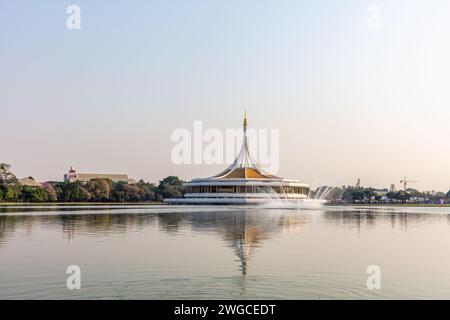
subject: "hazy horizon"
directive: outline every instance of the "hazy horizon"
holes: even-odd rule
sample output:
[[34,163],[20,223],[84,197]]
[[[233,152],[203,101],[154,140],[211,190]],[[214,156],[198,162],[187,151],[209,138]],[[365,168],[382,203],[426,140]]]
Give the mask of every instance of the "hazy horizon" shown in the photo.
[[[421,182],[410,186],[422,190],[448,191],[450,187],[450,154],[445,147],[445,138],[449,131],[450,74],[449,13],[450,2],[446,0],[426,0],[260,1],[139,1],[81,1],[75,2],[31,1],[0,1],[0,77],[1,145],[0,162],[10,163],[18,177],[33,176],[37,181],[61,180],[71,165],[81,172],[125,173],[132,177],[156,182],[168,175],[176,175],[185,180],[215,174],[227,165],[174,165],[171,160],[171,133],[178,128],[192,129],[195,120],[201,120],[206,128],[240,129],[244,110],[248,111],[250,128],[280,129],[280,175],[312,184],[354,185],[359,177],[363,186],[387,188],[393,183],[400,189],[400,179],[405,176]],[[66,29],[66,7],[76,3],[81,9],[81,30]],[[369,23],[374,17],[373,8],[379,8],[379,26],[371,27]]]

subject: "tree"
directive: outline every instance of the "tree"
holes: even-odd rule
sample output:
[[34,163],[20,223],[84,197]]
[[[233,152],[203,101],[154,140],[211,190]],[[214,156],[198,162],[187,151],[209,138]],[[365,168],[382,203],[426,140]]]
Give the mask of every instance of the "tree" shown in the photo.
[[22,191],[22,195],[21,197],[24,202],[44,202],[48,201],[49,197],[48,194],[44,188],[40,187],[23,186]]
[[0,163],[0,183],[3,184],[12,184],[17,182],[17,179],[15,175],[10,171],[11,165],[4,163]]
[[358,188],[349,186],[345,188],[342,195],[342,199],[349,202],[359,201],[364,200],[365,194],[365,189],[363,188]]
[[13,184],[9,185],[5,184],[0,184],[0,188],[2,196],[2,201],[11,201],[11,202],[15,201],[19,201],[21,200],[21,196],[22,188],[19,184]]
[[154,184],[152,183],[145,182],[142,180],[140,180],[140,181],[136,183],[136,185],[141,191],[141,201],[154,201],[155,199],[155,194],[156,188]]
[[109,199],[112,185],[112,181],[108,179],[93,179],[89,181],[88,181],[85,186],[86,190],[90,193],[91,199],[93,201],[105,201]]
[[437,200],[444,199],[446,198],[446,194],[445,194],[442,192],[436,192],[435,197]]
[[344,192],[345,191],[341,188],[339,187],[333,187],[328,193],[325,198],[326,200],[335,201],[336,201],[341,199]]
[[412,197],[405,191],[400,191],[395,194],[394,199],[396,199],[402,201],[404,203]]
[[74,202],[87,201],[91,199],[91,195],[84,187],[82,182],[77,181],[75,182],[62,182],[55,184],[55,188],[57,195],[58,200],[68,202]]
[[42,187],[47,192],[48,196],[48,201],[52,201],[51,202],[59,200],[57,198],[57,193],[52,183],[44,183]]
[[125,182],[116,182],[118,183],[114,183],[112,193],[111,191],[111,196],[112,200],[119,202],[138,201],[140,200],[141,190],[135,185],[130,185]]
[[177,177],[175,176],[169,176],[160,181],[160,182],[157,188],[157,192],[163,199],[168,198],[175,198],[182,197],[183,195],[183,184],[184,182]]
[[374,198],[376,194],[373,188],[367,188],[365,189],[364,189],[363,193],[364,197],[363,200],[364,198],[371,199],[373,196]]

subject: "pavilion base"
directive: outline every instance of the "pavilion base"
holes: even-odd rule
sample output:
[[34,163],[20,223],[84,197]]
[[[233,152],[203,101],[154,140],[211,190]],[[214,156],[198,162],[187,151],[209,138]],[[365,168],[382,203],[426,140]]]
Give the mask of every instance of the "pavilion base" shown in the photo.
[[256,198],[172,198],[170,199],[165,199],[164,202],[168,204],[175,205],[255,205],[283,207],[294,207],[315,206],[319,207],[326,203],[326,200],[319,200],[307,198],[299,199],[278,199]]

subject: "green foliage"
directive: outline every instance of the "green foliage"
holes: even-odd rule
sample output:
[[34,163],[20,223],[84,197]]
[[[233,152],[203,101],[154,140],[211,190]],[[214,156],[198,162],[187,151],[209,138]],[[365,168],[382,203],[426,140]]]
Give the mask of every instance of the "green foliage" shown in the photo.
[[134,185],[130,185],[124,182],[119,182],[114,185],[114,187],[111,196],[114,201],[118,202],[122,202],[139,201],[140,199],[140,189],[136,186]]
[[57,197],[58,201],[69,202],[80,202],[87,201],[91,199],[91,195],[85,188],[82,182],[60,182],[55,184],[55,189],[57,193]]
[[85,189],[89,192],[91,200],[94,201],[106,201],[110,198],[110,194],[111,190],[113,184],[111,180],[107,179],[94,179],[86,183]]
[[145,182],[142,180],[140,180],[140,181],[136,183],[136,185],[141,191],[141,200],[144,201],[154,201],[155,199],[156,194],[155,185],[151,183]]
[[25,202],[45,202],[49,200],[49,196],[45,189],[40,187],[23,186],[22,189],[21,199]]
[[436,192],[435,196],[433,196],[437,199],[444,199],[446,198],[446,194],[445,194],[442,192]]
[[183,181],[178,178],[179,177],[174,176],[170,176],[160,181],[157,190],[158,195],[164,199],[167,198],[178,198],[183,196]]
[[[145,182],[142,180],[134,184],[128,184],[125,182],[113,182],[107,179],[94,179],[86,183],[78,182],[61,182],[55,183],[52,187],[56,195],[56,201],[73,202],[87,201],[104,202],[108,201],[113,202],[129,202],[152,201],[158,201],[163,199],[157,192],[157,188],[151,183]],[[165,187],[169,187],[170,183],[177,182],[178,178],[174,179],[170,178],[166,183]]]
[[156,188],[154,184],[141,180],[134,184],[130,184],[123,182],[113,182],[108,179],[94,179],[85,183],[83,182],[50,182],[46,183],[41,187],[27,186],[23,186],[18,183],[16,177],[10,170],[10,165],[4,163],[0,163],[0,201],[19,202],[52,202],[56,201],[65,202],[88,202],[86,201],[104,202],[108,201],[115,202],[161,201],[165,198],[174,197],[181,197],[183,194],[183,182],[178,177],[170,176],[162,180]]
[[4,163],[0,163],[0,184],[13,184],[17,182],[17,178],[16,177],[10,170],[11,166],[8,164]]
[[45,183],[43,186],[43,187],[47,193],[48,197],[48,201],[51,202],[57,201],[57,193],[55,189],[51,183]]
[[343,192],[342,195],[342,199],[349,202],[361,201],[364,200],[365,194],[365,189],[363,188],[350,187],[346,187]]
[[9,202],[20,201],[21,199],[21,193],[22,189],[20,185],[14,185],[0,184],[0,193],[2,194],[0,200],[3,201]]

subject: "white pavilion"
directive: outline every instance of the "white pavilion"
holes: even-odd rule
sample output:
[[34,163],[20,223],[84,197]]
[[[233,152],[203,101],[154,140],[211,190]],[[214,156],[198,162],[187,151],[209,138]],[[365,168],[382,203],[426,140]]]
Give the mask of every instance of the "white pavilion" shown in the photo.
[[254,161],[249,151],[247,131],[247,116],[245,116],[243,124],[244,133],[242,147],[236,159],[226,170],[212,177],[198,179],[194,179],[184,184],[184,189],[185,193],[183,198],[169,198],[164,201],[170,204],[263,204],[275,201],[290,203],[297,203],[302,201],[308,199],[309,185],[298,180],[281,178],[264,172],[256,161]]

